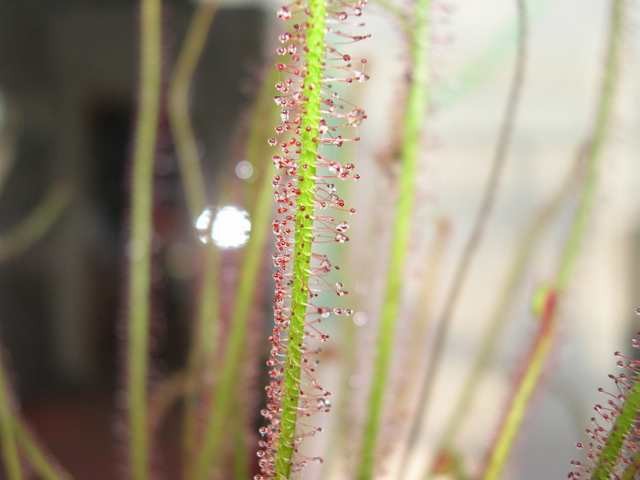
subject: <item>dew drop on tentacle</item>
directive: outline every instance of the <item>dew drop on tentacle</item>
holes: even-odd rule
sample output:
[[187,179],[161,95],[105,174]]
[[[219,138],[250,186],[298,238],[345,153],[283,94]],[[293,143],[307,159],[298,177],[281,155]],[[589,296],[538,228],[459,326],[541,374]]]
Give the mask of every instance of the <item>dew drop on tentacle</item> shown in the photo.
[[283,6],[278,10],[277,15],[277,17],[281,20],[287,20],[291,19],[292,15],[291,11],[290,11],[289,7],[285,6]]
[[341,282],[336,282],[335,285],[335,290],[337,295],[339,296],[343,296],[348,294],[349,293],[348,291],[344,289],[344,284]]
[[330,400],[325,397],[321,397],[317,399],[317,405],[318,409],[323,410],[327,412],[330,410],[332,405]]
[[338,232],[335,236],[335,241],[339,243],[346,243],[348,240],[349,242],[349,237],[345,235],[342,233]]
[[346,232],[349,228],[349,224],[346,222],[341,222],[335,228],[337,232],[342,233]]

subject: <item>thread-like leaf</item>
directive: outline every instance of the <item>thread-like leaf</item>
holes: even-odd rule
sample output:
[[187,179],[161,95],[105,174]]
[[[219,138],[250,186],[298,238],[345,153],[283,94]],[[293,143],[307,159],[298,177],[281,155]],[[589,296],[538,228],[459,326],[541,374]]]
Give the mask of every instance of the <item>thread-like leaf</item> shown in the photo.
[[[241,365],[245,348],[249,316],[258,285],[257,278],[264,250],[272,211],[271,194],[271,181],[269,169],[265,169],[254,207],[252,232],[245,251],[239,283],[235,297],[230,330],[223,359],[222,372],[218,380],[212,387],[212,400],[208,411],[203,441],[196,460],[193,478],[200,479],[208,478],[209,471],[218,461],[219,450],[224,441],[225,422],[227,422],[234,397],[239,393],[236,388],[241,370]],[[263,84],[254,114],[256,119],[252,125],[247,148],[248,160],[257,165],[263,163],[269,154],[265,147],[259,148],[258,143],[265,145],[263,121],[275,118],[273,107],[265,109],[265,105],[272,105],[273,75],[268,75]]]
[[[607,401],[605,405],[597,404],[594,409],[598,415],[591,418],[592,427],[586,430],[589,439],[587,443],[578,442],[578,448],[587,450],[586,461],[571,461],[574,470],[568,474],[568,478],[573,479],[589,478],[593,480],[604,480],[615,479],[622,480],[634,478],[640,464],[640,445],[638,441],[638,428],[640,409],[640,361],[626,356],[620,352],[616,352],[617,365],[625,371],[617,375],[608,375],[615,383],[615,391],[610,393],[600,387],[599,392],[607,394]],[[636,335],[632,343],[635,349],[640,347],[640,335]]]
[[18,453],[16,434],[16,421],[12,406],[12,401],[9,385],[4,368],[0,364],[0,443],[2,450],[2,461],[8,480],[20,480],[24,477],[23,475],[20,457]]
[[523,365],[523,370],[518,377],[515,388],[500,426],[496,439],[491,448],[489,453],[486,467],[482,476],[483,480],[496,480],[500,478],[515,439],[521,425],[531,398],[539,381],[547,358],[552,346],[555,327],[557,295],[555,291],[551,290],[546,293],[541,314],[539,331],[528,355]]
[[[272,228],[276,238],[273,259],[275,268],[274,327],[270,338],[272,346],[268,363],[271,380],[267,388],[267,406],[262,412],[269,425],[261,427],[258,453],[260,472],[254,479],[285,479],[311,461],[318,461],[321,457],[305,457],[298,452],[298,444],[306,437],[315,435],[321,429],[306,424],[302,427],[298,419],[331,410],[330,393],[321,386],[315,377],[317,354],[328,336],[318,327],[330,315],[351,315],[352,309],[319,305],[320,291],[332,285],[326,277],[336,268],[327,256],[315,248],[324,243],[344,243],[349,240],[347,222],[337,220],[331,213],[349,211],[334,182],[338,180],[358,179],[352,163],[342,163],[325,157],[323,146],[342,147],[344,143],[360,139],[345,137],[337,131],[339,127],[356,128],[366,117],[364,111],[343,100],[337,85],[365,81],[368,77],[364,71],[366,60],[361,61],[362,68],[355,67],[349,54],[329,44],[326,38],[334,36],[349,44],[369,37],[352,33],[341,24],[351,16],[360,17],[365,1],[344,2],[321,0],[293,1],[279,9],[278,17],[284,20],[296,19],[292,30],[279,35],[281,45],[275,53],[291,58],[291,63],[278,63],[277,67],[284,77],[276,85],[281,121],[274,131],[281,140],[270,139],[269,143],[280,147],[281,154],[272,156],[277,170],[273,180],[276,213]],[[332,293],[342,296],[348,293],[341,282],[336,282]]]
[[[580,195],[578,207],[573,217],[568,237],[563,246],[559,262],[558,271],[553,283],[547,290],[546,299],[553,299],[554,306],[565,291],[571,278],[584,237],[588,220],[592,211],[598,176],[598,168],[604,144],[607,137],[619,73],[620,37],[624,12],[623,7],[624,0],[616,0],[611,7],[609,37],[605,60],[606,69],[601,92],[598,101],[598,111],[592,139],[588,146],[586,172]],[[525,365],[524,374],[516,387],[516,394],[506,409],[507,413],[491,451],[484,479],[489,480],[497,478],[504,467],[531,396],[536,387],[550,350],[555,314],[551,313],[549,327],[543,322],[544,337],[539,337],[534,344],[532,353]],[[548,303],[544,303],[543,320],[545,319]],[[593,478],[608,478],[607,476]]]
[[133,480],[147,480],[149,473],[149,448],[147,402],[147,384],[149,340],[150,284],[151,254],[153,168],[160,96],[161,66],[161,0],[141,0],[140,35],[141,40],[140,55],[141,65],[138,91],[139,99],[133,158],[131,212],[130,224],[131,232],[129,263],[129,282],[127,336],[127,391],[130,464],[130,475]]
[[387,273],[383,305],[381,310],[372,381],[368,400],[362,449],[357,476],[358,480],[370,480],[373,476],[378,439],[395,333],[395,327],[400,308],[404,271],[409,240],[415,193],[415,179],[417,171],[417,163],[421,145],[420,141],[427,109],[428,95],[428,21],[431,2],[427,0],[417,0],[414,15],[411,55],[412,66],[411,83],[404,120],[401,157],[402,161],[398,192],[398,197],[393,228],[391,249]]

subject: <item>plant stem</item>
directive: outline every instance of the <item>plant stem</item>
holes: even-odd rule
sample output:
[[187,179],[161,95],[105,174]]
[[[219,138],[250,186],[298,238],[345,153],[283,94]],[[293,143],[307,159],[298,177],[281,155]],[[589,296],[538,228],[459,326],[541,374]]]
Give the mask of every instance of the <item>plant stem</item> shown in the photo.
[[551,289],[546,295],[541,321],[540,329],[530,353],[524,364],[524,370],[519,380],[516,384],[516,388],[499,431],[496,441],[492,446],[486,468],[482,476],[483,480],[496,480],[500,478],[508,457],[532,396],[539,381],[548,355],[551,350],[554,335],[557,300],[557,292]]
[[[625,0],[614,0],[611,6],[608,44],[605,62],[605,69],[594,135],[591,143],[589,169],[580,204],[569,240],[565,246],[563,263],[557,279],[559,286],[565,286],[573,270],[575,261],[594,200],[598,174],[598,162],[609,131],[610,118],[613,109],[621,65],[621,38],[624,24]],[[607,439],[591,476],[591,480],[604,480],[609,479],[622,449],[623,441],[627,434],[634,426],[637,413],[640,409],[640,382],[636,381],[628,394],[621,411]]]
[[621,59],[621,49],[624,14],[624,0],[613,0],[611,7],[609,32],[607,50],[605,55],[604,72],[593,134],[591,134],[588,155],[586,179],[580,195],[579,206],[571,228],[569,238],[564,247],[562,254],[562,261],[556,281],[559,290],[564,290],[574,269],[588,220],[593,207],[598,177],[599,163],[611,121],[611,116],[615,101],[615,96],[620,75]]
[[19,445],[30,464],[42,480],[72,480],[71,475],[49,459],[49,455],[45,451],[39,444],[34,435],[24,423],[23,419],[17,418],[15,424],[15,432]]
[[141,47],[140,51],[141,65],[139,85],[139,101],[133,160],[131,214],[131,232],[129,264],[129,297],[127,330],[128,346],[127,358],[128,366],[127,390],[128,412],[128,426],[130,434],[130,475],[133,480],[146,480],[149,474],[149,449],[147,403],[147,384],[149,341],[150,287],[152,214],[153,167],[156,142],[161,80],[161,0],[142,0],[140,22]]
[[[533,348],[533,352],[526,364],[524,375],[516,388],[516,394],[506,410],[507,415],[499,432],[497,441],[490,452],[488,465],[484,478],[490,480],[497,479],[505,464],[529,402],[530,397],[538,383],[541,372],[551,349],[556,304],[559,296],[565,292],[574,269],[577,256],[584,238],[587,222],[590,216],[593,206],[598,176],[598,166],[609,125],[614,102],[616,87],[619,78],[621,34],[624,16],[623,4],[624,0],[615,0],[611,8],[610,21],[609,41],[605,59],[605,71],[594,130],[588,151],[586,176],[580,195],[579,204],[574,216],[569,234],[561,253],[558,272],[553,285],[547,292],[545,306],[548,307],[551,300],[554,308],[545,308],[543,312],[543,324],[541,333]],[[640,407],[640,383],[636,383],[630,392],[603,449],[591,478],[595,480],[609,479],[622,446],[626,434],[633,425],[636,413]]]
[[[265,167],[253,213],[252,233],[247,245],[238,288],[235,296],[233,314],[220,377],[218,382],[212,386],[212,397],[201,448],[196,458],[191,478],[201,480],[208,478],[210,469],[216,464],[220,447],[225,431],[225,423],[229,419],[231,403],[238,394],[237,387],[246,340],[249,315],[253,305],[258,284],[257,279],[261,264],[270,224],[272,208],[272,181],[269,169]],[[267,132],[264,125],[271,125],[270,120],[275,118],[275,108],[272,100],[273,92],[273,75],[269,75],[265,80],[259,96],[258,103],[249,137],[247,154],[249,161],[255,165],[263,164],[265,158],[270,158],[269,152],[257,145],[266,145]]]
[[8,480],[21,480],[23,475],[20,457],[18,453],[16,435],[16,421],[12,406],[12,400],[7,376],[4,367],[0,365],[0,438],[2,450],[2,459],[4,467]]
[[189,113],[189,93],[195,71],[202,54],[209,31],[217,10],[217,3],[208,1],[199,3],[196,11],[193,16],[182,47],[177,60],[174,74],[169,88],[169,116],[177,150],[187,203],[190,213],[194,219],[200,214],[207,204],[205,189],[197,144]]
[[581,178],[580,169],[584,159],[585,149],[581,148],[576,160],[575,165],[568,174],[565,180],[548,204],[539,212],[525,231],[518,245],[509,270],[506,281],[481,342],[481,348],[466,379],[450,416],[440,444],[442,449],[447,450],[451,448],[467,417],[473,410],[472,405],[475,393],[484,376],[492,356],[496,350],[502,332],[507,322],[509,313],[516,299],[518,289],[538,247],[550,223],[575,189],[577,181]]
[[18,447],[22,450],[26,458],[42,480],[70,480],[71,476],[59,466],[47,458],[48,456],[38,442],[12,404],[12,396],[7,373],[4,365],[0,363],[0,441],[2,448],[2,460],[9,480],[19,479],[23,478],[22,469]]
[[[421,275],[420,288],[418,296],[419,300],[410,313],[411,320],[406,327],[411,334],[404,344],[404,357],[402,361],[404,373],[402,378],[400,378],[394,391],[394,404],[389,414],[393,418],[405,418],[415,415],[416,407],[417,384],[409,372],[415,372],[424,367],[424,344],[432,317],[433,302],[436,295],[441,275],[441,268],[450,240],[450,223],[446,218],[442,217],[436,220],[436,230],[425,257],[429,259],[428,266]],[[403,429],[402,436],[407,432]]]
[[608,436],[604,446],[598,458],[596,466],[591,475],[591,480],[609,480],[615,472],[615,468],[618,463],[618,459],[623,449],[625,439],[635,426],[640,408],[640,381],[636,381],[633,386],[627,394],[621,410]]
[[396,213],[392,236],[392,243],[383,304],[381,312],[371,389],[369,394],[368,407],[360,462],[357,475],[358,480],[368,480],[373,477],[376,449],[383,408],[384,396],[388,378],[397,317],[400,309],[404,268],[409,241],[415,191],[415,180],[420,140],[427,109],[428,93],[428,45],[430,0],[417,0],[413,14],[415,21],[411,51],[411,56],[413,69],[404,120],[402,152],[402,170],[400,176]]
[[46,232],[51,228],[60,217],[69,203],[71,195],[69,186],[64,182],[59,182],[52,186],[46,196],[36,208],[23,220],[9,231],[0,235],[0,262],[6,261],[21,254],[27,250],[43,237]]
[[325,52],[325,39],[326,5],[325,0],[308,0],[308,27],[306,31],[306,66],[307,70],[302,92],[305,99],[302,110],[298,178],[299,193],[296,206],[293,262],[293,283],[291,289],[291,312],[288,336],[287,356],[284,369],[282,409],[275,461],[276,478],[280,480],[289,479],[292,465],[300,389],[300,382],[305,322],[309,291],[308,281],[312,249],[316,160],[318,152],[317,140],[321,115],[321,94]]
[[421,387],[418,404],[418,414],[410,432],[404,465],[415,449],[424,425],[435,379],[439,369],[451,321],[477,251],[481,243],[489,219],[493,210],[498,189],[510,145],[523,85],[527,55],[527,13],[525,0],[516,0],[519,32],[518,39],[518,48],[510,90],[488,180],[485,187],[481,203],[470,235],[465,245],[450,288],[448,292],[442,314],[434,334],[433,346],[429,352],[427,369]]
[[[217,10],[217,3],[205,2],[199,4],[193,16],[182,47],[179,54],[169,91],[169,118],[177,151],[188,209],[192,219],[197,218],[207,205],[206,192],[197,144],[189,112],[189,94],[196,68],[203,52],[208,34]],[[187,383],[197,384],[206,362],[212,359],[212,355],[217,343],[219,311],[218,286],[217,280],[219,265],[218,252],[216,248],[210,245],[204,248],[204,270],[187,366]],[[199,390],[195,388],[187,392],[183,417],[183,463],[186,472],[191,464],[191,457],[196,447]]]

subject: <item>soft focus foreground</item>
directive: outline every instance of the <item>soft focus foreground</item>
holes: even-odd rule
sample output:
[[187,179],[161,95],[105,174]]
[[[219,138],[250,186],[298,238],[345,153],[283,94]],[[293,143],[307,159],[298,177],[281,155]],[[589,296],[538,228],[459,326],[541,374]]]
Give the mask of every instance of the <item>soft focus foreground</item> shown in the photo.
[[[450,478],[517,479],[564,478],[587,453],[594,457],[582,478],[634,478],[639,458],[631,429],[617,454],[607,433],[621,415],[636,426],[636,364],[629,345],[638,328],[640,236],[638,188],[638,4],[631,0],[458,2],[447,0],[276,3],[256,2],[201,3],[144,0],[139,2],[0,2],[0,283],[2,358],[0,373],[0,438],[3,478],[88,479],[403,479]],[[615,458],[602,461],[598,445]]]

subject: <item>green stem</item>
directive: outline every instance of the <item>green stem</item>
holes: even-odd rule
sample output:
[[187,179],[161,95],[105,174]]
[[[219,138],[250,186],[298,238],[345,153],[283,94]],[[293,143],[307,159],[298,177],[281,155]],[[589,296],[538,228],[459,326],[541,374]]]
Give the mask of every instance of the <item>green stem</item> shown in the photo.
[[[220,446],[224,436],[225,425],[229,417],[233,400],[238,395],[237,388],[246,341],[248,321],[258,285],[257,281],[270,224],[272,208],[272,180],[269,169],[265,169],[253,213],[252,232],[247,246],[234,303],[233,315],[221,372],[218,382],[212,386],[212,400],[208,413],[202,446],[196,458],[193,473],[190,478],[201,480],[208,478],[210,470],[217,462]],[[265,152],[265,147],[259,148],[258,144],[265,145],[268,134],[264,126],[272,124],[267,121],[274,118],[276,109],[273,105],[273,76],[269,75],[265,81],[259,97],[255,117],[250,134],[247,153],[249,161],[255,165],[263,164],[265,158],[270,159],[270,150]],[[262,112],[267,114],[267,119],[262,115],[257,114]]]
[[622,32],[624,16],[624,0],[613,0],[611,8],[608,44],[605,58],[604,71],[604,76],[601,88],[595,126],[590,141],[588,153],[586,178],[580,197],[578,210],[574,219],[569,236],[562,253],[562,262],[556,280],[558,290],[564,290],[574,269],[576,259],[578,255],[588,220],[593,207],[598,177],[599,163],[610,126],[612,113],[618,81],[620,77]]
[[4,233],[0,236],[0,263],[19,255],[26,251],[45,235],[47,231],[51,228],[60,217],[69,203],[71,195],[69,186],[64,181],[53,185],[50,190],[40,204],[24,219],[17,225],[8,232]]
[[405,456],[401,466],[405,468],[414,452],[424,426],[436,377],[439,372],[448,333],[459,299],[464,289],[469,272],[481,243],[495,204],[500,182],[507,158],[519,106],[524,79],[527,56],[527,33],[528,18],[525,0],[516,0],[519,33],[518,49],[507,101],[488,179],[484,187],[482,199],[470,235],[465,244],[450,287],[447,293],[442,313],[433,336],[433,345],[428,354],[427,367],[420,388],[417,417],[411,427]]
[[214,360],[214,352],[218,343],[219,329],[219,295],[218,286],[219,264],[219,254],[215,246],[209,244],[203,248],[204,258],[204,270],[200,287],[195,322],[192,331],[191,340],[186,369],[187,383],[194,386],[186,391],[183,418],[182,446],[183,450],[183,467],[187,473],[192,461],[192,457],[198,445],[198,424],[201,389],[197,387],[201,382],[207,365],[211,365]]
[[627,394],[621,410],[608,436],[604,446],[599,456],[595,467],[591,476],[591,480],[609,480],[613,475],[619,462],[618,460],[622,453],[625,440],[627,436],[636,425],[637,416],[640,411],[640,381],[636,380],[631,389]]
[[415,25],[413,30],[412,49],[411,55],[413,68],[404,121],[402,153],[402,169],[398,189],[398,197],[387,278],[378,334],[372,384],[370,390],[361,457],[357,475],[358,480],[368,480],[373,477],[376,449],[383,408],[384,396],[388,378],[396,323],[401,301],[403,276],[409,239],[415,192],[415,179],[417,168],[417,159],[420,148],[420,140],[427,108],[428,93],[428,36],[429,32],[428,17],[431,1],[427,0],[417,0],[414,13]]
[[[615,0],[612,6],[610,22],[609,42],[605,62],[605,75],[600,96],[595,128],[588,151],[586,176],[580,195],[578,208],[574,216],[569,234],[561,253],[558,271],[554,283],[547,293],[547,305],[552,295],[554,309],[545,308],[541,335],[533,348],[533,352],[525,367],[525,372],[517,387],[516,394],[506,410],[507,415],[498,436],[498,440],[491,451],[484,480],[493,480],[499,478],[519,429],[531,396],[539,381],[540,375],[550,351],[553,334],[554,313],[556,297],[565,292],[575,266],[575,262],[584,238],[587,223],[593,207],[598,175],[598,164],[604,144],[614,103],[615,92],[619,74],[620,35],[624,16],[623,6],[624,0]],[[591,478],[595,480],[609,479],[614,469],[626,435],[633,426],[640,404],[640,383],[635,383],[628,395],[622,409],[599,457]]]
[[496,480],[500,479],[530,402],[532,396],[538,384],[552,346],[554,337],[557,303],[557,291],[551,290],[545,295],[544,307],[541,314],[539,332],[528,356],[525,361],[523,371],[514,387],[514,392],[506,410],[495,441],[490,449],[487,464],[482,476],[482,480]]
[[5,367],[0,362],[0,441],[2,448],[2,455],[3,463],[7,472],[7,478],[11,480],[23,478],[20,459],[17,446],[19,446],[28,461],[42,480],[70,480],[71,476],[59,466],[49,459],[45,449],[39,445],[37,440],[12,404],[12,395]]
[[306,65],[307,71],[303,88],[304,103],[300,129],[301,133],[298,178],[299,193],[296,206],[293,260],[293,284],[291,288],[291,314],[288,335],[288,344],[284,371],[282,409],[275,461],[276,478],[280,480],[289,479],[292,465],[300,389],[300,382],[305,322],[309,291],[308,281],[312,249],[316,160],[318,152],[317,138],[319,131],[322,81],[325,52],[325,37],[326,7],[325,0],[308,0],[308,27],[306,31]]
[[169,117],[179,159],[188,208],[194,220],[206,206],[206,195],[196,139],[189,113],[189,93],[195,71],[202,54],[209,31],[217,10],[217,3],[211,2],[202,2],[198,6],[196,11],[193,15],[184,43],[176,63],[175,72],[172,79],[169,91]]
[[579,171],[584,159],[584,148],[580,149],[575,164],[554,196],[549,202],[536,216],[525,230],[517,246],[505,283],[486,330],[480,343],[481,348],[466,379],[450,416],[441,441],[441,449],[447,450],[451,448],[467,417],[473,410],[472,405],[479,385],[483,379],[500,338],[509,318],[509,314],[516,300],[519,288],[537,249],[541,242],[544,234],[548,229],[551,222],[571,195],[576,191],[576,183],[582,176]]
[[139,87],[139,102],[133,158],[131,215],[130,219],[131,231],[129,266],[129,297],[127,331],[128,345],[127,360],[128,364],[127,381],[128,425],[130,436],[130,475],[133,480],[146,480],[149,474],[149,448],[147,402],[147,375],[148,371],[151,247],[152,216],[153,166],[156,142],[161,80],[161,0],[142,0],[140,22],[141,48],[140,52],[141,64]]
[[12,405],[12,400],[7,376],[4,368],[0,365],[0,438],[2,450],[2,459],[4,467],[8,480],[20,480],[24,478],[22,470],[21,462],[17,447],[16,430],[16,420]]
[[624,443],[627,436],[635,426],[637,417],[640,410],[640,381],[636,381],[627,395],[621,410],[610,432],[591,476],[591,480],[609,480],[615,471],[620,456],[623,451]]
[[[217,10],[217,3],[205,2],[199,4],[193,16],[177,61],[169,92],[169,118],[176,146],[188,209],[192,218],[197,218],[207,205],[206,192],[196,139],[189,112],[189,94],[195,72],[205,46],[206,40]],[[204,249],[204,271],[199,294],[199,300],[187,366],[188,383],[197,384],[207,362],[211,360],[217,343],[219,310],[218,287],[217,279],[219,266],[218,253],[215,247],[210,245]],[[187,394],[183,416],[183,461],[186,472],[191,464],[191,458],[196,446],[199,389],[194,389]]]
[[22,419],[18,418],[15,425],[16,431],[16,435],[19,445],[30,464],[41,480],[72,480],[71,475],[56,464],[50,460],[49,456],[39,444],[34,435],[24,423]]

